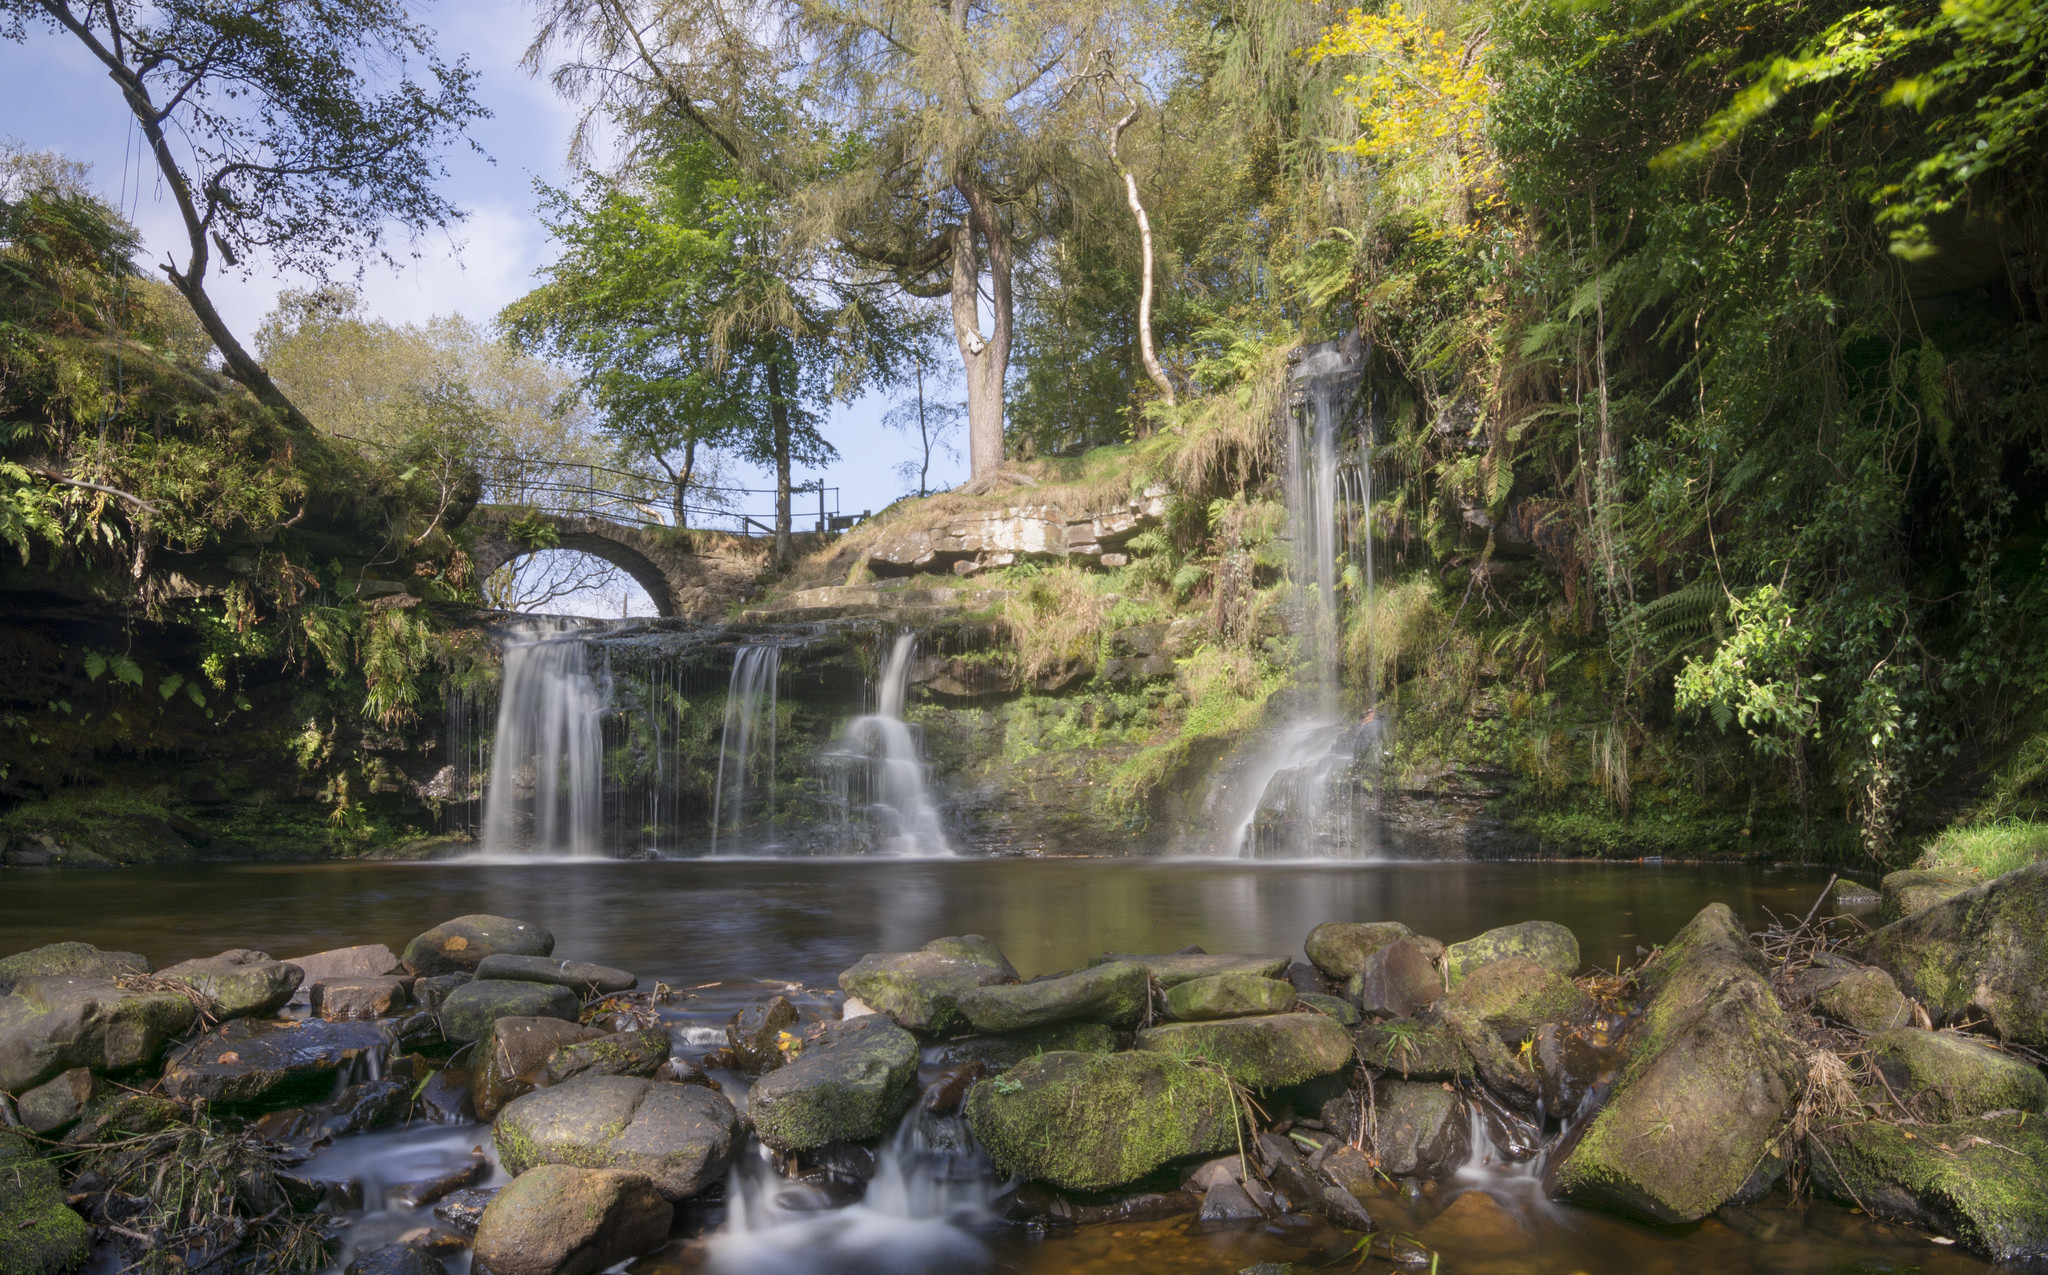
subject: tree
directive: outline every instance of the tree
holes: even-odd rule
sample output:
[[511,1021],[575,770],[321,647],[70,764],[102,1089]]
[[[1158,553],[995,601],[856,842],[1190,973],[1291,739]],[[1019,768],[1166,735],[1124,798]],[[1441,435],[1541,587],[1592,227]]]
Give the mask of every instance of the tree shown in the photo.
[[[337,260],[392,259],[385,240],[390,227],[412,236],[459,221],[462,212],[435,190],[441,145],[487,111],[472,96],[473,74],[462,59],[450,65],[436,57],[429,29],[411,19],[396,0],[141,0],[0,0],[0,34],[23,41],[31,24],[73,37],[103,65],[124,97],[188,234],[183,265],[168,259],[160,266],[197,315],[231,376],[298,427],[310,424],[235,337],[210,301],[205,286],[215,251],[229,268],[244,268],[260,250],[278,266],[325,279]],[[379,92],[373,78],[396,78]]]
[[915,495],[921,498],[930,494],[930,467],[935,453],[956,460],[960,454],[953,440],[966,414],[964,405],[956,402],[932,402],[927,400],[927,384],[930,362],[926,348],[919,348],[912,355],[915,396],[899,403],[884,415],[882,423],[887,428],[908,434],[914,432],[920,449],[918,458],[899,463],[895,470],[907,483],[914,477],[916,481]]

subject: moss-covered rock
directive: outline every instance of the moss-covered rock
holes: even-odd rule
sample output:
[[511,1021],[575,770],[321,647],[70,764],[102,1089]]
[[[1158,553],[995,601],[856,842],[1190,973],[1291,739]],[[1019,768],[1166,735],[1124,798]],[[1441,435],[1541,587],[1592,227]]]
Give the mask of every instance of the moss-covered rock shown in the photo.
[[73,977],[111,980],[125,974],[148,974],[154,967],[142,954],[114,951],[104,951],[90,944],[79,942],[60,942],[0,958],[0,990],[25,977]]
[[1573,1026],[1589,1018],[1596,1008],[1591,998],[1576,984],[1526,957],[1508,957],[1481,965],[1453,989],[1445,1005],[1445,1015],[1462,1015],[1484,1023],[1506,1043],[1517,1044],[1533,1038],[1538,1028],[1548,1023]]
[[1443,1021],[1425,1022],[1414,1019],[1398,1019],[1359,1027],[1356,1039],[1357,1055],[1366,1065],[1413,1080],[1444,1080],[1471,1074],[1473,1065],[1456,1032]]
[[1887,923],[1899,920],[1954,897],[1983,883],[1982,877],[1959,871],[1908,869],[1887,874],[1882,880],[1880,890],[1880,920]]
[[533,923],[487,914],[472,914],[448,921],[416,936],[406,947],[400,960],[408,971],[421,978],[457,973],[474,974],[483,959],[494,954],[545,957],[552,954],[555,940],[551,932]]
[[178,963],[159,972],[161,978],[189,986],[212,1002],[217,1020],[271,1014],[293,999],[303,980],[305,971],[295,965],[273,960],[267,953],[237,948],[212,957]]
[[477,1266],[493,1275],[590,1275],[665,1244],[673,1219],[673,1206],[643,1174],[549,1164],[532,1169],[498,1192],[483,1211],[476,1228],[474,1251]]
[[519,955],[500,951],[484,958],[476,966],[475,977],[480,980],[507,980],[559,984],[584,995],[617,993],[631,990],[638,986],[638,978],[630,972],[589,962],[556,960],[551,957]]
[[37,1135],[46,1137],[60,1134],[76,1122],[100,1091],[100,1082],[88,1068],[74,1068],[35,1088],[16,1096],[16,1110],[22,1126]]
[[544,1073],[549,1084],[560,1084],[581,1075],[617,1075],[651,1077],[669,1060],[672,1048],[671,1034],[663,1027],[656,1026],[634,1031],[606,1034],[558,1049],[547,1060]]
[[1456,1171],[1471,1155],[1470,1120],[1465,1101],[1456,1090],[1444,1084],[1388,1080],[1376,1086],[1376,1152],[1380,1169],[1391,1176],[1441,1179]]
[[2048,1254],[2048,1122],[2020,1115],[1909,1129],[1875,1121],[1824,1129],[1811,1137],[1808,1159],[1817,1188],[1882,1219],[1910,1224],[1947,1236],[1994,1260],[2009,1261]]
[[1145,966],[1130,962],[1113,962],[1027,983],[978,987],[961,992],[957,1000],[958,1010],[978,1032],[999,1033],[1028,1030],[1071,1021],[1090,1021],[1128,1029],[1142,1019],[1148,1006],[1150,982]]
[[517,1098],[499,1113],[492,1132],[502,1165],[515,1175],[541,1164],[564,1164],[583,1168],[618,1169],[646,1175],[670,1201],[686,1199],[721,1179],[741,1139],[740,1117],[723,1094],[701,1086],[673,1084],[625,1076],[585,1076]]
[[1704,908],[1642,973],[1642,986],[1650,999],[1635,1029],[1632,1052],[1606,1101],[1585,1125],[1585,1135],[1547,1170],[1552,1193],[1577,1202],[1607,1206],[1666,1222],[1696,1221],[1739,1194],[1774,1150],[1806,1072],[1804,1052],[1792,1037],[1749,938],[1725,904]]
[[1853,1029],[1868,1033],[1881,1031],[1910,1024],[1913,1019],[1911,1004],[1900,991],[1891,976],[1882,969],[1868,966],[1862,969],[1817,971],[1825,976],[1815,981],[1810,990],[1814,1007],[1829,1018]]
[[1419,936],[1405,936],[1379,949],[1366,959],[1363,971],[1345,982],[1345,994],[1367,1014],[1378,1017],[1410,1017],[1437,1002],[1446,992],[1442,964],[1445,948],[1439,941]]
[[884,1135],[914,1100],[920,1052],[915,1037],[887,1017],[878,1014],[830,1025],[821,1037],[808,1042],[796,1060],[769,1074],[752,1087],[748,1109],[762,1142],[778,1151],[810,1150],[837,1141],[864,1141]]
[[1175,987],[1167,993],[1168,1011],[1175,1020],[1198,1021],[1290,1012],[1295,1008],[1298,995],[1292,983],[1245,974],[1225,974],[1190,980]]
[[552,1018],[572,1022],[578,1018],[581,1004],[576,994],[565,986],[499,980],[476,980],[458,987],[441,1003],[438,1016],[446,1039],[464,1043],[487,1039],[495,1022],[504,1018]]
[[1327,977],[1342,982],[1362,973],[1369,958],[1384,947],[1413,933],[1407,925],[1397,922],[1338,922],[1321,923],[1306,937],[1304,949],[1311,963]]
[[1295,1084],[1339,1070],[1351,1062],[1355,1052],[1350,1034],[1333,1018],[1313,1012],[1169,1024],[1138,1033],[1137,1049],[1163,1053],[1182,1060],[1204,1059],[1221,1067],[1233,1079],[1247,1087],[1265,1089]]
[[8,995],[0,996],[0,1089],[17,1093],[48,1081],[71,1067],[87,1067],[99,1072],[120,1072],[154,1063],[172,1040],[186,1032],[197,1020],[197,1011],[189,999],[176,993],[126,990],[109,980],[64,976],[21,978]]
[[1116,1051],[1116,1032],[1107,1025],[1098,1023],[1066,1023],[1050,1027],[1009,1034],[957,1038],[938,1048],[938,1061],[947,1067],[978,1062],[992,1072],[1000,1072],[1041,1054],[1064,1051],[1105,1054]]
[[1105,953],[1088,961],[1090,967],[1115,962],[1130,962],[1143,966],[1156,986],[1166,990],[1195,978],[1237,973],[1277,979],[1285,978],[1290,958],[1227,954],[1209,954],[1197,951],[1158,955]]
[[7,1275],[68,1275],[83,1265],[89,1251],[90,1231],[84,1219],[67,1207],[55,1168],[40,1156],[23,1136],[0,1128],[0,1271]]
[[936,939],[913,953],[869,953],[839,977],[840,988],[909,1030],[942,1035],[965,1029],[969,1025],[956,1006],[958,995],[971,989],[1016,981],[1017,973],[993,942],[977,934]]
[[1963,892],[1879,929],[1869,940],[1868,954],[1895,977],[1902,991],[1920,1001],[1941,1022],[1976,1016],[1987,1018],[2002,1040],[2032,1046],[2048,1045],[2048,862],[2041,862]]
[[1184,1063],[1158,1052],[1127,1052],[1104,1055],[1061,1051],[1027,1059],[999,1077],[981,1081],[969,1091],[964,1110],[974,1136],[1004,1171],[1071,1190],[1100,1190],[1131,1183],[1170,1161],[1220,1153],[1237,1147],[1236,1113],[1227,1081],[1213,1069]]
[[2041,1112],[2048,1109],[2048,1078],[2032,1063],[1962,1036],[1905,1027],[1880,1032],[1870,1038],[1872,1057],[1890,1090],[1925,1117],[1937,1121],[1961,1120],[1997,1111]]
[[1358,1026],[1362,1019],[1360,1010],[1343,999],[1317,992],[1297,992],[1297,1005],[1330,1016],[1348,1028]]
[[1484,964],[1513,957],[1527,958],[1563,977],[1570,978],[1578,972],[1581,959],[1577,939],[1566,926],[1546,921],[1529,921],[1491,930],[1466,941],[1449,945],[1445,950],[1444,967],[1448,983],[1453,988]]

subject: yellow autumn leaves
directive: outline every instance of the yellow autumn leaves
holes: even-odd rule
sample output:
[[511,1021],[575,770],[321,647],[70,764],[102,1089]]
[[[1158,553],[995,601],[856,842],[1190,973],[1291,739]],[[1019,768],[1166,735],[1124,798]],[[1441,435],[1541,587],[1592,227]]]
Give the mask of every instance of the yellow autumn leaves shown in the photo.
[[1382,15],[1354,9],[1305,54],[1312,64],[1339,57],[1356,64],[1336,94],[1359,112],[1362,131],[1356,141],[1331,148],[1385,164],[1394,174],[1449,188],[1458,195],[1455,217],[1462,224],[1497,200],[1498,169],[1485,134],[1486,112],[1494,88],[1484,74],[1484,41],[1476,36],[1460,44],[1396,1]]

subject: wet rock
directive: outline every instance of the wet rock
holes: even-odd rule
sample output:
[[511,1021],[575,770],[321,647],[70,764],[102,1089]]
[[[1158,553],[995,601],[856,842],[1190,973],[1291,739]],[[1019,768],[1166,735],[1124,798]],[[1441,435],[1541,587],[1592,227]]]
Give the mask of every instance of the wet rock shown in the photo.
[[1377,1224],[1369,1211],[1353,1193],[1332,1184],[1324,1187],[1310,1202],[1310,1206],[1320,1213],[1333,1225],[1341,1229],[1362,1232],[1377,1230]]
[[478,1117],[488,1122],[511,1100],[532,1091],[544,1074],[547,1063],[559,1049],[592,1039],[601,1034],[590,1028],[552,1017],[511,1017],[497,1019],[477,1048],[479,1056],[472,1064],[472,1097]]
[[786,1060],[779,1047],[780,1036],[797,1025],[800,1017],[793,1004],[785,996],[777,996],[767,1001],[746,1007],[736,1012],[726,1027],[726,1037],[738,1070],[749,1075],[759,1075],[781,1065]]
[[974,988],[1015,981],[1018,974],[994,944],[978,934],[936,939],[915,952],[868,954],[840,976],[839,985],[846,993],[910,1030],[938,1035],[950,1034],[968,1026],[955,1005],[960,994]]
[[482,980],[494,979],[556,984],[567,987],[582,995],[618,993],[634,989],[638,983],[637,977],[629,972],[589,962],[558,961],[548,957],[498,953],[484,958],[475,968],[475,978]]
[[1847,878],[1836,881],[1831,897],[1835,906],[1847,909],[1864,909],[1881,905],[1882,900],[1879,891]]
[[1138,1192],[1115,1195],[1105,1201],[1088,1194],[1074,1195],[1041,1183],[1024,1182],[994,1202],[995,1215],[1014,1222],[1041,1222],[1064,1226],[1085,1226],[1157,1220],[1196,1211],[1200,1202],[1185,1191],[1163,1192]]
[[1454,1030],[1440,1021],[1425,1023],[1409,1017],[1378,1024],[1367,1024],[1359,1028],[1357,1038],[1358,1056],[1368,1065],[1410,1079],[1443,1080],[1471,1074],[1473,1066]]
[[672,1042],[667,1030],[659,1026],[644,1029],[606,1034],[558,1049],[546,1062],[545,1073],[548,1084],[560,1084],[580,1075],[615,1075],[653,1077],[669,1062]]
[[387,1245],[357,1256],[345,1269],[344,1275],[445,1275],[445,1268],[436,1257],[418,1247],[401,1243]]
[[329,950],[286,959],[285,963],[298,967],[304,975],[295,1002],[308,1002],[313,985],[327,979],[342,980],[383,977],[399,974],[403,967],[398,957],[384,944],[372,944]]
[[297,966],[272,960],[267,953],[237,948],[210,958],[183,962],[159,971],[158,977],[189,986],[212,1002],[216,1020],[271,1014],[289,1002],[298,989],[304,976]]
[[1435,1003],[1445,994],[1444,977],[1440,965],[1445,949],[1436,940],[1415,936],[1403,936],[1373,952],[1365,961],[1363,971],[1346,982],[1346,995],[1369,1016],[1407,1018]]
[[440,1200],[456,1192],[470,1187],[489,1176],[491,1166],[488,1159],[478,1151],[465,1164],[436,1176],[400,1184],[388,1192],[389,1202],[400,1209],[415,1210]]
[[574,1022],[580,1013],[580,1001],[572,990],[558,985],[494,980],[470,982],[456,989],[442,1002],[438,1017],[446,1039],[460,1043],[486,1039],[495,1021],[510,1017],[526,1018],[545,1017]]
[[193,1025],[198,1012],[190,1000],[176,993],[123,990],[112,981],[70,976],[35,976],[18,979],[9,995],[0,996],[0,1090],[18,1093],[46,1082],[67,1069],[84,1066],[100,1072],[120,1072],[152,1063],[161,1056],[166,1045]]
[[1339,1070],[1353,1061],[1352,1037],[1334,1020],[1319,1013],[1294,1013],[1269,1016],[1165,1025],[1138,1033],[1137,1049],[1162,1053],[1181,1059],[1206,1059],[1222,1067],[1237,1083],[1260,1089],[1290,1085]]
[[1957,871],[1908,869],[1887,874],[1881,881],[1880,920],[1885,923],[1897,921],[1952,898],[1985,883],[1979,875]]
[[1461,1048],[1481,1086],[1513,1109],[1533,1114],[1541,1100],[1541,1084],[1528,1058],[1517,1048],[1504,1043],[1493,1028],[1476,1019],[1453,1016],[1445,1018],[1445,1025]]
[[1829,1018],[1850,1028],[1867,1033],[1910,1025],[1913,1021],[1912,1007],[1889,974],[1877,967],[1854,970],[1820,970],[1807,972],[1823,975],[1810,987],[1813,1006]]
[[380,1079],[349,1086],[335,1100],[332,1112],[322,1124],[326,1136],[336,1137],[369,1132],[402,1122],[409,1113],[412,1103],[410,1086],[395,1079]]
[[455,991],[473,980],[469,973],[455,973],[446,975],[417,978],[412,984],[411,993],[415,1003],[423,1010],[436,1013],[448,997]]
[[454,1230],[465,1235],[473,1235],[488,1204],[498,1194],[499,1188],[467,1188],[450,1194],[434,1205],[433,1216]]
[[938,1115],[950,1114],[959,1108],[972,1084],[990,1074],[986,1066],[978,1062],[970,1062],[943,1071],[925,1087],[918,1100],[920,1111]]
[[1107,1025],[1096,1023],[1065,1023],[1046,1028],[995,1036],[977,1036],[953,1039],[938,1048],[937,1059],[942,1065],[951,1066],[977,1062],[993,1073],[999,1073],[1028,1058],[1044,1053],[1067,1051],[1091,1053],[1110,1053],[1116,1050],[1116,1032]]
[[[1486,1132],[1487,1150],[1510,1162],[1523,1162],[1534,1158],[1542,1148],[1542,1127],[1503,1102],[1489,1088],[1481,1087],[1471,1093],[1471,1105]],[[1753,1173],[1751,1183],[1746,1183],[1737,1198],[1746,1200],[1754,1197],[1748,1194],[1757,1175]],[[1776,1180],[1775,1175],[1754,1192],[1756,1196],[1763,1195]],[[1774,1153],[1767,1153],[1767,1159],[1777,1171],[1782,1171],[1782,1162],[1776,1160]]]
[[310,1006],[314,1015],[331,1020],[362,1020],[390,1017],[409,1007],[412,979],[393,976],[326,977],[313,986],[309,995]]
[[1665,1222],[1693,1222],[1737,1196],[1770,1154],[1807,1072],[1804,1051],[1790,1034],[1757,955],[1741,925],[1723,904],[1704,908],[1640,975],[1649,998],[1631,1054],[1601,1109],[1578,1127],[1585,1132],[1565,1156],[1553,1158],[1545,1174],[1552,1193],[1572,1201],[1614,1207]]
[[415,937],[405,949],[401,959],[406,970],[416,976],[429,977],[457,973],[473,974],[486,957],[498,954],[543,957],[551,955],[555,940],[550,931],[532,923],[486,914],[474,914],[450,920]]
[[1421,1231],[1418,1237],[1430,1259],[1417,1264],[1434,1265],[1434,1250],[1461,1248],[1470,1251],[1514,1252],[1527,1247],[1529,1238],[1520,1221],[1490,1194],[1482,1190],[1470,1190],[1459,1196]]
[[2031,1063],[1960,1035],[1903,1027],[1876,1033],[1869,1040],[1873,1060],[1892,1093],[1908,1104],[1918,1116],[1937,1122],[1956,1121],[1997,1111],[2038,1112],[2048,1109],[2048,1078]]
[[1326,922],[1311,931],[1304,943],[1305,952],[1315,967],[1331,979],[1341,983],[1363,973],[1370,956],[1399,939],[1412,936],[1413,931],[1400,922]]
[[450,1067],[435,1071],[419,1090],[418,1101],[422,1114],[435,1123],[444,1125],[473,1123],[478,1120],[466,1069]]
[[1199,1021],[1291,1012],[1295,1007],[1298,993],[1291,983],[1244,974],[1224,974],[1189,980],[1173,988],[1167,995],[1169,1013],[1178,1021]]
[[1606,1063],[1605,1055],[1589,1041],[1581,1029],[1546,1023],[1537,1030],[1531,1052],[1532,1065],[1539,1081],[1544,1109],[1549,1115],[1566,1120],[1574,1118],[1597,1083]]
[[1480,965],[1451,992],[1444,1010],[1446,1017],[1459,1016],[1485,1023],[1507,1044],[1518,1045],[1532,1038],[1539,1027],[1549,1022],[1570,1027],[1589,1019],[1596,1007],[1589,996],[1575,984],[1532,960],[1521,957],[1507,957]]
[[1526,958],[1567,980],[1578,972],[1581,960],[1577,939],[1567,927],[1547,921],[1529,921],[1488,931],[1472,939],[1451,945],[1445,949],[1444,966],[1448,983],[1453,989],[1480,967],[1488,963],[1512,957]]
[[1220,1154],[1236,1147],[1235,1114],[1227,1082],[1212,1069],[1188,1065],[1161,1053],[1131,1052],[1103,1055],[1055,1051],[1023,1061],[999,1077],[976,1084],[966,1097],[966,1118],[975,1137],[1004,1171],[1071,1190],[1101,1190],[1133,1182],[1167,1162],[1191,1156]]
[[1808,1141],[1816,1152],[1806,1157],[1817,1189],[1878,1218],[1919,1227],[1952,1238],[1994,1261],[2018,1260],[2048,1253],[2048,1124],[2025,1115],[1907,1128],[1880,1122],[1851,1123],[1817,1131]]
[[1134,963],[1144,967],[1157,987],[1167,990],[1192,979],[1225,974],[1245,974],[1268,978],[1283,978],[1290,962],[1288,958],[1249,955],[1209,954],[1197,951],[1161,955],[1105,954],[1090,959],[1088,966],[1093,967],[1116,962]]
[[796,1059],[757,1082],[749,1097],[749,1112],[762,1143],[780,1152],[810,1150],[836,1141],[858,1142],[882,1136],[915,1099],[919,1050],[915,1038],[888,1017],[875,1015],[828,1025],[821,1036],[806,1042]]
[[154,968],[147,958],[137,953],[106,951],[82,942],[60,942],[0,958],[0,991],[27,977],[64,977],[111,980],[126,974],[148,974]]
[[1297,993],[1297,1005],[1333,1018],[1348,1028],[1358,1026],[1363,1017],[1359,1009],[1347,1001],[1337,997],[1316,993]]
[[1313,1176],[1306,1163],[1302,1150],[1286,1136],[1268,1131],[1257,1134],[1253,1144],[1260,1172],[1266,1181],[1289,1200],[1311,1210],[1315,1209],[1324,1183]]
[[589,1275],[666,1244],[673,1217],[672,1203],[646,1176],[624,1171],[545,1165],[519,1177],[500,1191],[484,1211],[476,1230],[474,1261],[488,1275]]
[[1381,1170],[1391,1176],[1442,1179],[1454,1173],[1471,1155],[1470,1117],[1463,1098],[1447,1084],[1383,1080],[1376,1088],[1377,1150]]
[[1073,1021],[1087,1021],[1127,1028],[1142,1020],[1149,1001],[1150,980],[1144,965],[1131,962],[1111,962],[1032,982],[979,987],[961,992],[957,999],[958,1010],[978,1032],[999,1033],[1028,1030]]
[[1330,994],[1334,987],[1313,964],[1302,961],[1290,961],[1284,977],[1299,993]]
[[1989,1020],[2001,1040],[2029,1046],[2048,1045],[2048,903],[2048,862],[2041,862],[1951,897],[1880,929],[1869,939],[1868,952],[1896,979],[1902,991],[1922,1003],[1939,1023],[1980,1016]]
[[1226,1177],[1209,1186],[1203,1195],[1199,1218],[1205,1222],[1239,1223],[1263,1220],[1266,1214],[1252,1199],[1242,1184]]
[[85,1263],[91,1234],[85,1220],[67,1206],[55,1167],[40,1156],[26,1138],[10,1130],[0,1129],[0,1271],[10,1275],[68,1275]]
[[233,1105],[276,1104],[314,1100],[329,1092],[336,1073],[365,1057],[389,1048],[389,1035],[380,1025],[367,1023],[330,1023],[315,1019],[271,1024],[240,1019],[174,1050],[165,1064],[164,1091],[175,1100]]
[[98,1092],[98,1081],[88,1068],[76,1068],[62,1073],[44,1084],[20,1094],[16,1099],[16,1110],[23,1127],[40,1136],[56,1136],[77,1121]]
[[508,1172],[520,1174],[541,1163],[627,1170],[646,1175],[669,1200],[684,1200],[720,1180],[742,1138],[739,1115],[724,1095],[700,1086],[674,1084],[633,1077],[587,1076],[521,1097],[500,1111],[493,1129],[500,1160]]
[[1311,1167],[1337,1187],[1355,1196],[1371,1193],[1376,1189],[1380,1181],[1376,1167],[1365,1155],[1349,1145],[1332,1143],[1322,1155],[1311,1158]]

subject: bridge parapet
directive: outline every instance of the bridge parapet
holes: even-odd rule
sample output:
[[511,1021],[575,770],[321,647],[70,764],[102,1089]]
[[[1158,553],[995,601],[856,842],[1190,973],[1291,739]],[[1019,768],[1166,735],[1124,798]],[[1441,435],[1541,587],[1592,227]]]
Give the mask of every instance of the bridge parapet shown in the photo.
[[525,506],[480,505],[465,523],[474,533],[473,559],[481,577],[538,549],[513,535],[512,524],[537,520],[553,528],[558,548],[591,554],[621,569],[645,589],[662,616],[695,619],[723,617],[733,604],[755,594],[773,565],[772,546],[765,541],[724,532],[623,524],[588,515],[555,514]]

